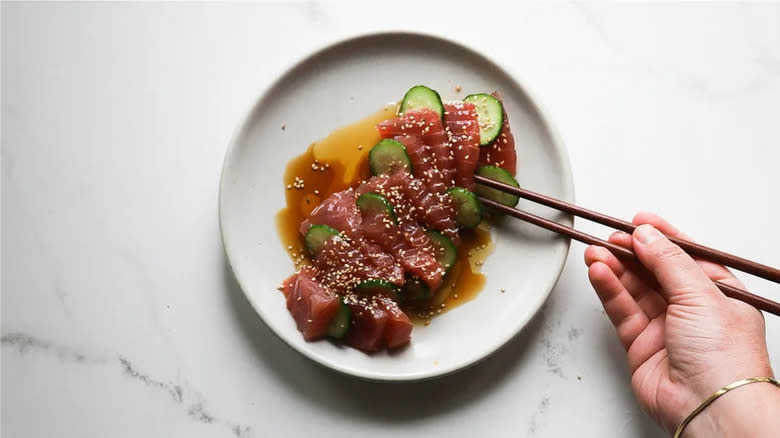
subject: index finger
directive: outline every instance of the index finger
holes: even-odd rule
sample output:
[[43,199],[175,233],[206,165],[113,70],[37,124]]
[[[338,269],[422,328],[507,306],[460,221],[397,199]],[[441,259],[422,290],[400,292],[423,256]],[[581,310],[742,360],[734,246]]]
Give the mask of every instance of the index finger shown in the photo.
[[[632,222],[637,225],[644,224],[649,224],[663,233],[668,236],[693,241],[689,236],[663,218],[651,212],[640,212],[634,216]],[[721,265],[694,257],[694,258],[701,268],[710,279],[723,281],[734,286],[744,288],[744,286],[728,269]]]

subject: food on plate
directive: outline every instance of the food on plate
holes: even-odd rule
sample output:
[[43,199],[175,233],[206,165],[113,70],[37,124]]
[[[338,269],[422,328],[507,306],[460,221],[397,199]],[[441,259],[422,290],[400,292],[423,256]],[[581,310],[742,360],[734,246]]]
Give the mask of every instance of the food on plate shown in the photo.
[[429,323],[434,316],[468,298],[465,292],[478,290],[485,281],[479,269],[492,246],[485,218],[497,213],[486,210],[477,197],[481,196],[512,206],[518,203],[517,197],[474,183],[472,175],[476,174],[517,186],[515,145],[504,106],[498,93],[468,95],[461,101],[443,102],[438,92],[420,84],[408,90],[399,105],[387,105],[384,110],[361,123],[341,129],[323,141],[312,145],[306,153],[290,162],[285,177],[288,205],[276,216],[285,242],[298,270],[280,285],[289,311],[297,327],[307,341],[329,338],[369,353],[402,347],[410,342],[414,319]]

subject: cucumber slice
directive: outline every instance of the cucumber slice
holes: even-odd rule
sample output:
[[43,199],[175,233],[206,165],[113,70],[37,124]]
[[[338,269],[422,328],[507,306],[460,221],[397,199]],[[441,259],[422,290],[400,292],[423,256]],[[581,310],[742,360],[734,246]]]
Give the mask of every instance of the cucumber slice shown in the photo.
[[[477,195],[514,208],[519,203],[519,197],[511,194],[500,191],[496,189],[485,186],[481,184],[476,184],[475,191]],[[505,169],[493,166],[483,166],[478,168],[475,174],[515,187],[519,187],[519,184],[509,172]]]
[[437,259],[445,269],[446,273],[454,266],[457,256],[457,250],[452,240],[438,232],[434,231],[427,231],[426,233],[437,248]]
[[481,222],[483,214],[482,207],[475,194],[465,188],[457,187],[453,187],[446,191],[451,197],[454,203],[456,214],[455,221],[460,228],[467,229],[474,228]]
[[440,95],[434,90],[426,86],[418,85],[409,89],[402,100],[399,113],[402,114],[411,109],[428,108],[438,113],[440,118],[443,117],[444,107]]
[[489,94],[480,93],[482,94],[473,94],[465,97],[463,102],[469,102],[475,105],[480,129],[480,146],[485,146],[491,143],[498,137],[502,130],[503,126],[503,105],[498,99]]
[[304,240],[307,248],[311,254],[316,256],[321,250],[326,241],[335,236],[341,236],[341,233],[337,230],[329,226],[317,224],[311,226],[305,235]]
[[376,295],[383,295],[390,298],[396,302],[398,299],[398,287],[385,280],[377,279],[369,279],[371,280],[366,280],[358,284],[355,289],[355,292],[361,295],[373,296]]
[[422,281],[416,278],[408,278],[405,283],[400,295],[403,304],[414,304],[426,301],[431,298],[431,292],[428,286]]
[[394,211],[392,204],[384,197],[376,193],[371,192],[365,193],[358,197],[356,201],[357,207],[363,212],[377,214],[384,214],[390,217],[393,222],[397,223],[398,219]]
[[396,140],[388,139],[384,139],[372,147],[368,157],[370,169],[373,175],[388,174],[392,173],[398,169],[403,168],[410,173],[412,173],[412,163],[404,145]]
[[344,303],[343,299],[340,299],[340,305],[338,311],[329,324],[327,330],[327,336],[337,339],[342,339],[346,334],[350,327],[351,319],[351,309]]

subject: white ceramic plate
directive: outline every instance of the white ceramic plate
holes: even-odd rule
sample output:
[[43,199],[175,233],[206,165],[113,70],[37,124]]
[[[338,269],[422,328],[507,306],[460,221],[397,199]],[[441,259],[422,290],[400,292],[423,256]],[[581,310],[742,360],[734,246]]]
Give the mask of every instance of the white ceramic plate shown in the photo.
[[[295,270],[278,236],[274,216],[284,204],[283,172],[287,162],[335,129],[374,113],[387,102],[399,99],[410,86],[423,83],[437,89],[445,100],[453,100],[471,93],[501,91],[516,140],[518,155],[518,180],[522,186],[566,200],[574,200],[571,174],[564,150],[531,97],[507,72],[476,52],[455,43],[432,36],[403,33],[388,33],[357,37],[320,50],[293,67],[271,85],[239,127],[225,158],[220,190],[220,221],[224,248],[238,283],[261,318],[275,334],[303,355],[340,372],[376,380],[412,380],[444,375],[468,366],[490,355],[516,335],[540,308],[554,286],[563,267],[570,241],[519,221],[508,220],[492,231],[496,249],[483,266],[488,280],[484,289],[475,299],[435,318],[429,327],[415,326],[411,345],[399,352],[370,355],[326,341],[305,343],[286,308],[283,296],[275,287]],[[520,207],[571,224],[571,219],[521,200]],[[462,91],[456,94],[455,85],[461,85]]]

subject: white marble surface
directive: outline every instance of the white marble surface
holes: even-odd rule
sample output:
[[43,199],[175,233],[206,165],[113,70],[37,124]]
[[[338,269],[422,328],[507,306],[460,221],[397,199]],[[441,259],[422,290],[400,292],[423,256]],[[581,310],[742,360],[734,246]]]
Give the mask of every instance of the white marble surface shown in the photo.
[[[497,58],[524,82],[551,114],[569,150],[579,203],[628,218],[641,207],[659,211],[706,243],[779,266],[780,180],[780,6],[776,3],[744,5],[504,5],[480,2],[496,21],[489,29],[478,28],[473,4],[445,8],[414,3],[380,6],[338,3],[233,5],[111,4],[87,6],[2,3],[2,435],[10,437],[133,437],[394,436],[407,432],[420,436],[658,436],[661,432],[644,417],[631,395],[621,350],[586,280],[581,244],[574,244],[564,274],[543,313],[511,344],[482,365],[440,381],[400,385],[373,384],[338,376],[311,363],[274,338],[251,310],[225,266],[217,226],[217,185],[224,151],[235,126],[264,87],[290,63],[328,41],[371,30],[418,29],[453,37]],[[767,318],[771,358],[780,367],[780,318]],[[751,288],[780,300],[780,288],[748,277]],[[603,232],[601,227],[580,223],[583,230]]]

